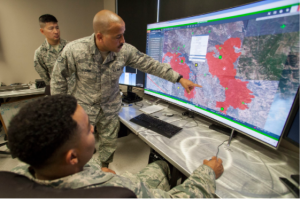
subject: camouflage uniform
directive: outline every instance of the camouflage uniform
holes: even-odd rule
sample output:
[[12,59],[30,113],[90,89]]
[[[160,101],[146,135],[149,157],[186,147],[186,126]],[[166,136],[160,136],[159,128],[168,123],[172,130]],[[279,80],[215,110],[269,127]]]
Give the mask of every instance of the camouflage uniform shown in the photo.
[[205,165],[202,165],[195,170],[187,180],[170,190],[168,181],[170,177],[170,172],[167,163],[163,161],[157,161],[147,166],[137,174],[125,173],[121,175],[117,175],[106,172],[102,172],[98,163],[92,159],[84,166],[83,171],[55,180],[41,180],[35,179],[34,175],[29,170],[28,165],[23,164],[13,169],[12,172],[27,176],[28,178],[37,182],[37,183],[50,186],[54,188],[69,188],[73,189],[84,188],[92,188],[106,186],[126,187],[134,192],[138,198],[171,198],[175,197],[180,198],[191,198],[216,197],[215,192],[216,187],[214,171],[209,167]]
[[[147,55],[140,52],[130,44],[125,43],[119,53],[114,52],[110,52],[103,61],[99,51],[95,44],[93,33],[91,36],[76,40],[70,43],[66,46],[55,64],[52,75],[51,86],[51,94],[69,93],[75,97],[89,116],[91,124],[96,125],[100,138],[100,150],[105,152],[100,154],[100,158],[101,162],[108,163],[112,161],[113,154],[116,148],[116,140],[119,128],[118,113],[121,107],[121,96],[119,90],[119,78],[123,71],[123,66],[129,66],[160,77],[175,83],[180,75],[172,69],[169,64],[160,63]],[[67,81],[69,81],[72,88],[68,87]],[[118,124],[117,126],[109,125],[111,123]]]
[[46,85],[50,85],[50,81],[53,68],[56,60],[67,43],[67,41],[63,39],[60,39],[60,43],[58,48],[58,52],[48,43],[46,39],[45,40],[41,46],[35,51],[34,60],[34,65],[35,69],[42,79],[45,81]]

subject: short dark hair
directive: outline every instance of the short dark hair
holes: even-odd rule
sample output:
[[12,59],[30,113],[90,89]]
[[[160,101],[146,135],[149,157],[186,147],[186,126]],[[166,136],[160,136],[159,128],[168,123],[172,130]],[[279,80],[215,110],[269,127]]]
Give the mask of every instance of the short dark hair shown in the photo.
[[69,140],[71,140],[78,130],[77,123],[72,117],[76,110],[77,106],[77,101],[73,96],[67,95],[52,95],[54,96],[43,97],[27,104],[21,108],[17,115],[12,118],[8,131],[8,140],[10,151],[13,157],[17,157],[22,161],[36,168],[43,167],[45,162],[61,147]]
[[58,22],[56,18],[52,15],[48,14],[43,14],[45,15],[41,15],[39,18],[39,23],[41,27],[44,25],[41,25],[49,22],[53,22],[56,23]]

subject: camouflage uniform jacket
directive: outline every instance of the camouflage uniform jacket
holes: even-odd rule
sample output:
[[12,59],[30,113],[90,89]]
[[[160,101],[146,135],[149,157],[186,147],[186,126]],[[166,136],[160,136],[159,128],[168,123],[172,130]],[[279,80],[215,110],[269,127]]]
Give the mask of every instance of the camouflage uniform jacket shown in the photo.
[[47,85],[50,85],[50,81],[53,68],[56,60],[68,42],[64,39],[60,39],[60,43],[58,48],[58,52],[48,43],[46,39],[45,40],[41,46],[35,51],[34,60],[34,67],[37,72]]
[[159,189],[151,189],[147,187],[147,185],[133,174],[127,172],[121,175],[116,175],[111,173],[103,172],[99,164],[93,159],[84,166],[83,171],[61,178],[54,180],[37,180],[30,171],[29,166],[23,163],[12,170],[12,172],[24,175],[35,182],[55,188],[69,188],[73,189],[84,188],[92,188],[106,186],[110,186],[125,187],[131,190],[136,194],[138,198],[200,198],[215,197],[214,193],[216,188],[214,171],[209,167],[205,165],[202,165],[195,170],[188,179],[181,184],[168,191],[166,191]]
[[[87,113],[92,124],[96,123],[96,118],[101,108],[102,109],[107,119],[111,119],[117,114],[121,107],[121,96],[119,90],[119,78],[123,71],[123,66],[129,66],[165,79],[174,83],[175,83],[179,76],[179,74],[172,69],[169,64],[160,63],[149,56],[140,52],[136,48],[129,44],[125,43],[122,48],[118,53],[111,51],[103,62],[100,52],[95,44],[94,37],[94,33],[93,35],[76,40],[70,43],[66,46],[55,64],[51,81],[51,94],[59,94],[68,92],[75,97]],[[67,82],[69,81],[69,85],[73,84],[72,88],[68,88]]]

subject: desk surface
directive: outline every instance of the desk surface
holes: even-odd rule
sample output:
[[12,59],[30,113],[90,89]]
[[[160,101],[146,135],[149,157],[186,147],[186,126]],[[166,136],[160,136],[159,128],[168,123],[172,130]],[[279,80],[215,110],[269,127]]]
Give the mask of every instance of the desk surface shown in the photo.
[[45,88],[41,88],[35,89],[35,88],[33,89],[27,89],[11,91],[0,92],[0,98],[2,98],[17,97],[22,96],[35,95],[44,94],[45,92]]
[[[238,136],[232,140],[230,147],[228,147],[226,142],[220,147],[219,156],[223,161],[223,165],[225,170],[223,174],[216,182],[217,185],[216,194],[222,198],[239,197],[237,198],[248,197],[272,198],[285,197],[294,197],[283,184],[279,181],[279,177],[286,177],[292,182],[290,175],[299,173],[299,158],[297,153],[281,149],[277,151],[270,148],[248,138],[242,136]],[[217,147],[224,141],[228,139],[228,136],[215,131],[208,128],[207,122],[202,122],[196,119],[198,125],[191,119],[182,118],[178,110],[166,109],[157,113],[152,114],[167,122],[172,122],[178,126],[183,127],[182,131],[170,139],[160,135],[154,132],[129,121],[132,118],[142,113],[139,110],[140,107],[135,105],[128,107],[123,107],[119,114],[120,120],[152,148],[158,152],[186,176],[189,176],[198,166],[202,164],[204,159],[208,159],[217,154]],[[170,112],[178,114],[172,117],[163,116],[163,112]],[[143,100],[144,107],[150,106]]]

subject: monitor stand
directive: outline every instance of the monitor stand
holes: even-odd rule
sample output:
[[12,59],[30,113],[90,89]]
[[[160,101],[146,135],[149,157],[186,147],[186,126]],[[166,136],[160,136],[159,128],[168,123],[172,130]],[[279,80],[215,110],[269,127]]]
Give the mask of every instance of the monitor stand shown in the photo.
[[143,100],[143,98],[139,97],[136,93],[132,92],[132,86],[128,86],[127,88],[127,92],[125,96],[125,94],[123,94],[122,101],[129,104],[131,103],[138,102]]
[[237,132],[234,131],[234,130],[227,127],[222,126],[214,124],[211,124],[209,127],[209,128],[221,133],[225,134],[229,136],[230,136],[228,142],[228,146],[230,145],[232,138],[236,137],[237,133]]

